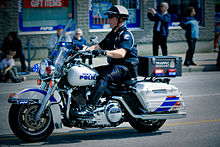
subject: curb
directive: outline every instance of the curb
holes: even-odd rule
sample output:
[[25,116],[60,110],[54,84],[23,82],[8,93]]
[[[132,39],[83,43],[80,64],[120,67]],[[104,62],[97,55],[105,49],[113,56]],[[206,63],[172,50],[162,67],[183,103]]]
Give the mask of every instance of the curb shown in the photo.
[[220,67],[219,67],[215,65],[207,65],[205,66],[196,66],[190,67],[192,66],[188,67],[183,67],[182,70],[183,73],[188,72],[201,72],[216,71],[220,71]]

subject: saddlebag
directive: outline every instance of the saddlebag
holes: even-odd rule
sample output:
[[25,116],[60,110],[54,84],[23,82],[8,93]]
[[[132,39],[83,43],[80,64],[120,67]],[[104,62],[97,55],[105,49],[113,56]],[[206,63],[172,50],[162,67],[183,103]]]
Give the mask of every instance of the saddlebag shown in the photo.
[[136,88],[140,95],[144,101],[143,104],[145,105],[145,109],[149,112],[147,113],[167,113],[165,112],[173,113],[171,112],[175,113],[179,111],[179,110],[183,110],[185,107],[181,94],[177,87],[165,83],[161,83],[143,82],[139,82],[136,84]]

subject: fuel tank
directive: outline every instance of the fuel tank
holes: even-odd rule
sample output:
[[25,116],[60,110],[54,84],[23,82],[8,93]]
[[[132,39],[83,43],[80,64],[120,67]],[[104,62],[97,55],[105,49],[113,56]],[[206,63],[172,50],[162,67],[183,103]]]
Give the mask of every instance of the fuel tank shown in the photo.
[[72,67],[68,70],[68,72],[67,79],[69,84],[72,86],[87,86],[92,85],[96,83],[96,79],[98,75],[98,74],[95,70],[91,69],[90,68],[83,65],[76,65]]

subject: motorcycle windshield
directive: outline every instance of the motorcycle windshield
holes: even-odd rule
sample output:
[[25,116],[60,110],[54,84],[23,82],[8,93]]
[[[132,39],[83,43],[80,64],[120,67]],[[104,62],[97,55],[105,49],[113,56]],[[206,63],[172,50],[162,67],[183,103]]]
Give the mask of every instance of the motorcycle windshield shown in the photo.
[[61,72],[63,65],[64,64],[66,60],[69,55],[70,49],[69,49],[65,47],[60,46],[56,53],[57,53],[56,56],[52,56],[55,58],[51,61],[53,61],[55,68],[58,72]]

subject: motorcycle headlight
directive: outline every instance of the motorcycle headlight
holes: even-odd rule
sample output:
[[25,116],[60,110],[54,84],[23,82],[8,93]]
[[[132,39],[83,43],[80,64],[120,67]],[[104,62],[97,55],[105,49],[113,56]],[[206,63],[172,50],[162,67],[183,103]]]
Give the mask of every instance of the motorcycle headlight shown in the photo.
[[55,69],[53,65],[52,67],[52,61],[49,59],[45,59],[41,61],[40,66],[39,74],[44,77],[48,75],[52,74]]

